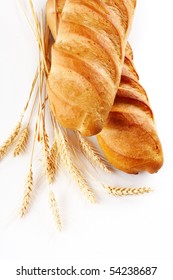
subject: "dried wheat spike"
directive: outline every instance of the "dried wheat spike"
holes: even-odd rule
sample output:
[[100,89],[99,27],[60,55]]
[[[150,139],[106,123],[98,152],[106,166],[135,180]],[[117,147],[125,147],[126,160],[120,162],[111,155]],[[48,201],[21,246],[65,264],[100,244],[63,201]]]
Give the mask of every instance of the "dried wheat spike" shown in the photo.
[[46,154],[48,158],[50,153],[49,141],[49,137],[47,133],[46,132],[45,128],[44,128],[41,133],[41,141],[43,149],[43,154],[47,153]]
[[59,230],[63,229],[62,228],[61,220],[58,206],[54,193],[50,190],[49,191],[49,203],[52,213],[52,215],[58,229]]
[[0,158],[1,160],[6,153],[7,153],[8,149],[13,143],[15,139],[19,133],[20,129],[21,129],[21,125],[22,121],[20,121],[16,126],[13,132],[12,133],[5,142],[4,142],[0,148]]
[[42,143],[43,153],[44,163],[43,161],[44,173],[45,175],[49,184],[51,183],[53,179],[52,174],[52,167],[50,159],[50,155],[49,140],[48,136],[44,128],[41,142]]
[[144,187],[140,188],[130,188],[114,187],[105,186],[105,188],[109,193],[110,194],[116,196],[123,196],[134,195],[138,195],[148,193],[152,191],[152,190],[153,189]]
[[25,149],[28,141],[29,131],[28,126],[22,130],[20,135],[19,138],[18,142],[14,150],[13,155],[15,157],[21,154]]
[[65,166],[70,174],[74,179],[77,183],[81,190],[89,200],[90,202],[94,203],[95,201],[95,197],[89,186],[87,182],[78,169],[74,164],[72,158],[72,154],[69,147],[68,143],[61,131],[58,134],[56,131],[56,139],[58,147],[58,151],[61,158]]
[[85,156],[89,159],[91,163],[94,163],[103,170],[108,173],[111,173],[110,167],[107,165],[105,160],[102,156],[96,149],[97,148],[93,147],[91,143],[85,139],[79,132],[78,135],[79,142],[81,149]]
[[55,179],[55,177],[58,165],[57,163],[58,149],[56,141],[54,141],[52,146],[50,150],[49,160],[50,164],[49,179],[49,183],[52,183]]
[[48,135],[45,130],[44,131],[43,135],[44,139],[45,150],[48,156],[49,156],[50,150],[49,143],[49,139]]
[[30,169],[29,173],[27,177],[27,181],[26,182],[24,195],[22,203],[22,206],[20,212],[20,217],[23,217],[26,213],[30,203],[33,189],[33,176],[32,167],[30,167]]

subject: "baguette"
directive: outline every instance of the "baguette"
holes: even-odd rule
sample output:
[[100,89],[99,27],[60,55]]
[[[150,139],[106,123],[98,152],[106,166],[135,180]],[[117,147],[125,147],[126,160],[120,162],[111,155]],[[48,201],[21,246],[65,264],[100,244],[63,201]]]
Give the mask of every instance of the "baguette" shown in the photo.
[[112,108],[103,130],[97,136],[98,141],[105,156],[113,166],[127,173],[135,174],[141,171],[147,171],[150,173],[155,173],[160,169],[163,163],[163,154],[161,144],[156,129],[153,114],[145,91],[139,83],[139,78],[133,63],[133,54],[129,44],[126,46],[126,53],[123,70],[122,71],[121,81],[119,87],[114,104]]
[[[66,0],[63,9],[62,16],[58,20],[59,27],[55,43],[52,48],[51,67],[50,73],[48,79],[47,86],[50,104],[53,113],[62,126],[80,131],[84,135],[88,136],[97,134],[101,131],[113,104],[120,80],[124,57],[125,47],[127,42],[127,38],[131,24],[135,7],[136,1],[128,0],[117,1],[86,0]],[[50,8],[48,0],[47,9]],[[62,5],[59,11],[62,12]]]
[[[139,83],[139,77],[135,69],[133,62],[133,53],[129,44],[127,44],[125,52],[124,67],[123,65],[121,81],[114,104],[108,119],[101,133],[97,135],[98,141],[106,157],[111,164],[117,168],[128,173],[137,173],[145,170],[151,173],[157,172],[163,163],[163,154],[161,144],[158,137],[154,122],[153,114],[145,91]],[[63,8],[62,1],[57,1],[57,9],[54,8],[54,0],[49,0],[47,3],[47,20],[54,38],[56,38],[58,29],[56,29],[55,19],[57,16],[57,21],[59,22]],[[109,0],[109,5],[113,8],[110,4],[111,4]],[[54,21],[52,19],[54,16]]]

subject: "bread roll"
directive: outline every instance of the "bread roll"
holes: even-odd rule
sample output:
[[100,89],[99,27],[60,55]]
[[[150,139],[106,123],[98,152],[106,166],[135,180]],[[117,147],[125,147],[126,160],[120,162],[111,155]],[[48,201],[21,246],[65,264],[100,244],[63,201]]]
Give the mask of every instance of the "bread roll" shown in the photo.
[[[135,1],[130,0],[114,1],[88,0],[66,0],[64,5],[62,15],[59,24],[58,32],[55,43],[52,48],[52,62],[47,84],[49,99],[52,110],[55,116],[62,126],[80,131],[84,135],[88,136],[97,134],[101,131],[110,111],[112,107],[119,84],[123,65],[125,48],[127,41],[127,37],[130,28],[135,6]],[[50,0],[47,5],[47,10],[50,9]],[[52,17],[53,23],[56,17]],[[49,22],[52,19],[48,18]]]
[[137,173],[141,171],[147,171],[151,173],[157,172],[161,167],[163,163],[163,154],[161,144],[155,126],[153,114],[145,91],[139,83],[139,78],[133,64],[133,57],[132,50],[128,44],[126,50],[126,55],[120,83],[114,104],[112,108],[103,130],[97,136],[98,141],[103,152],[110,163],[117,168],[128,173]]

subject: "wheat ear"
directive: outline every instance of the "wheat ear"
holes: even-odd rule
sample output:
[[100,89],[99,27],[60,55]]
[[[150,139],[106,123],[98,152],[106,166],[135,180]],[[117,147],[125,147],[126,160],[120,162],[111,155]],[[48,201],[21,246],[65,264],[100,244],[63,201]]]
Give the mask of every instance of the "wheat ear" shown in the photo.
[[44,143],[45,149],[47,156],[49,156],[50,150],[49,143],[49,139],[48,135],[45,130],[45,128],[43,134],[44,139]]
[[30,166],[30,169],[27,177],[27,181],[26,182],[24,195],[21,208],[20,213],[20,217],[23,217],[26,213],[28,208],[31,201],[32,194],[33,188],[33,175],[32,166]]
[[49,190],[49,195],[48,200],[49,198],[49,203],[52,213],[53,218],[58,229],[59,230],[63,229],[62,228],[61,219],[59,210],[57,202],[54,194],[53,191]]
[[52,146],[50,150],[49,158],[50,164],[49,180],[50,184],[51,183],[55,180],[55,176],[57,171],[58,164],[57,163],[58,150],[57,143],[58,142],[54,141]]
[[55,130],[55,134],[58,147],[58,150],[60,157],[71,176],[72,176],[77,183],[81,190],[83,192],[90,202],[94,203],[95,201],[95,197],[89,186],[87,182],[73,162],[72,155],[67,141],[65,137],[59,129],[59,131]]
[[13,152],[13,156],[15,157],[21,154],[25,149],[28,141],[29,131],[28,126],[24,128],[21,132],[19,136],[19,139],[15,148]]
[[104,171],[108,173],[111,173],[110,167],[107,165],[105,160],[102,156],[90,142],[86,139],[79,133],[77,133],[79,141],[80,147],[84,155],[88,158],[91,163],[94,163],[100,168]]
[[19,133],[19,132],[21,128],[22,120],[19,122],[18,123],[12,133],[2,145],[0,148],[0,159],[2,159],[5,155],[7,152],[9,148],[13,143],[15,139]]
[[43,129],[42,132],[41,141],[43,150],[43,154],[45,158],[45,162],[49,157],[50,151],[49,143],[49,139],[48,134],[47,134],[45,129]]
[[110,194],[114,196],[123,196],[134,195],[138,195],[148,193],[149,193],[153,190],[150,188],[145,187],[139,188],[128,188],[118,187],[114,187],[104,186],[104,187],[109,193]]
[[44,167],[44,173],[47,179],[48,184],[52,183],[54,178],[53,176],[52,169],[52,163],[50,159],[50,155],[49,140],[47,133],[43,129],[42,142],[41,140],[43,150],[43,154],[44,162],[43,161]]

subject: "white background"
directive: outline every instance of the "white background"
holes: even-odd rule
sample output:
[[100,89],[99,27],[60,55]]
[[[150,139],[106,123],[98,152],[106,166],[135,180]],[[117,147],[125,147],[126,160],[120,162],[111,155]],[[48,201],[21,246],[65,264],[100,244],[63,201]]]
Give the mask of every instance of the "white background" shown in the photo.
[[[173,123],[172,90],[173,70],[172,72],[173,58],[172,28],[173,26],[172,1],[144,0],[139,0],[130,37],[130,42],[134,50],[134,59],[141,83],[146,89],[154,114],[159,135],[163,146],[164,156],[164,165],[158,173],[153,175],[145,173],[138,175],[128,175],[122,172],[116,171],[114,175],[108,176],[100,172],[97,177],[112,185],[123,186],[151,186],[156,190],[152,193],[145,196],[117,198],[109,196],[102,188],[93,183],[93,187],[97,196],[97,205],[91,205],[86,200],[72,181],[65,173],[61,172],[58,177],[53,189],[58,200],[62,218],[63,228],[61,233],[57,232],[53,222],[47,201],[47,186],[42,178],[40,161],[36,165],[35,172],[36,188],[32,206],[27,216],[21,220],[18,216],[18,211],[23,193],[25,179],[29,164],[29,151],[21,157],[13,159],[11,153],[0,162],[0,259],[7,260],[65,260],[96,260],[104,263],[104,260],[142,259],[153,260],[173,260],[173,232],[172,228],[173,198]],[[29,92],[30,87],[37,64],[37,47],[32,33],[28,26],[17,1],[6,0],[1,3],[0,16],[0,32],[1,36],[0,53],[0,144],[4,141],[19,119]],[[39,1],[40,7],[44,7],[44,1]]]

